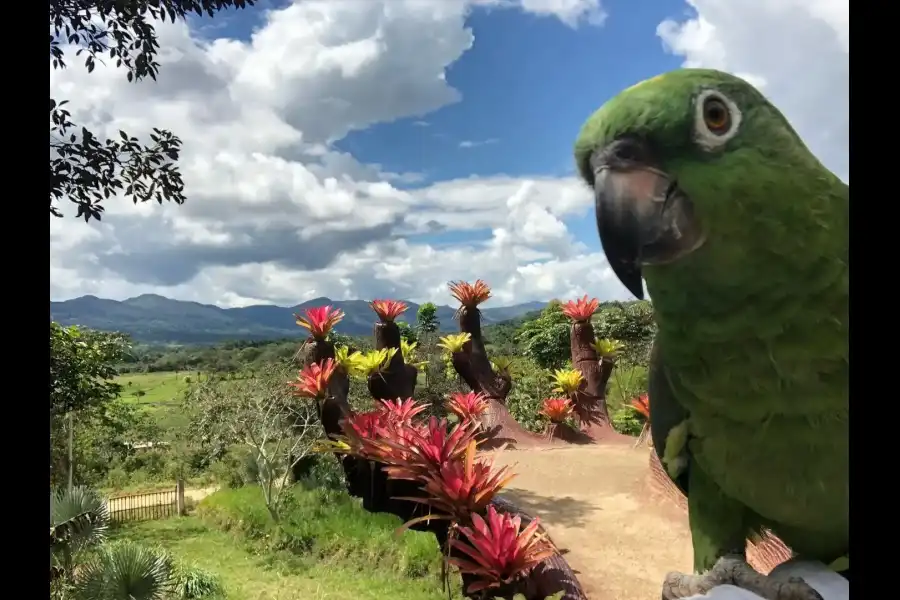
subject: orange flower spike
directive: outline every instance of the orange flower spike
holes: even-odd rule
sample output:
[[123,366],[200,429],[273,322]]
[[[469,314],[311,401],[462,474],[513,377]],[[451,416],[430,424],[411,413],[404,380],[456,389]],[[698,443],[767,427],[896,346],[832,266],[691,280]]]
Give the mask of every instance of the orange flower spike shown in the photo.
[[576,322],[585,322],[589,321],[591,317],[597,310],[599,306],[599,301],[596,297],[589,300],[586,294],[583,298],[566,302],[562,307],[563,314],[570,319]]
[[650,411],[649,394],[644,394],[636,398],[631,401],[631,406],[640,413],[646,418],[649,419],[650,415]]
[[475,307],[484,302],[491,297],[491,289],[483,280],[477,279],[474,285],[464,281],[453,281],[448,284],[452,296],[460,302],[463,306],[471,308]]
[[339,309],[334,309],[330,306],[306,308],[303,316],[295,314],[296,321],[297,325],[308,329],[313,338],[319,341],[324,340],[336,324],[338,324],[344,317],[344,313]]
[[370,306],[376,313],[382,322],[393,322],[397,317],[409,308],[403,301],[381,299],[377,299],[370,302]]
[[489,407],[489,400],[481,393],[469,392],[465,394],[457,392],[452,394],[445,405],[448,411],[456,415],[460,421],[475,420],[479,418]]
[[573,410],[572,401],[568,398],[548,398],[543,401],[542,409],[538,413],[545,416],[554,423],[561,423],[572,414]]
[[311,398],[324,399],[328,392],[328,386],[330,379],[336,368],[336,364],[333,359],[329,358],[321,362],[312,363],[303,368],[299,373],[296,381],[290,382],[290,386],[294,389],[293,393],[297,396]]

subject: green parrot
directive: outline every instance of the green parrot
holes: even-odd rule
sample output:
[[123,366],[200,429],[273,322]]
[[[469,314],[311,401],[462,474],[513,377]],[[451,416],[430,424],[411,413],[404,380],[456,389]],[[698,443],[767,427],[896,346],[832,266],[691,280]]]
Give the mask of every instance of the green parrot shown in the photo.
[[849,565],[848,385],[849,371],[849,188],[810,152],[782,114],[752,86],[738,77],[712,70],[683,68],[639,83],[608,101],[585,122],[574,149],[580,176],[594,189],[599,237],[612,270],[633,295],[643,299],[643,278],[653,302],[658,328],[650,365],[651,430],[655,449],[673,481],[687,495],[696,575],[669,574],[663,588],[663,598],[682,598],[728,582],[771,600],[821,598],[802,579],[779,583],[752,570],[745,561],[746,540],[771,529],[801,558]]

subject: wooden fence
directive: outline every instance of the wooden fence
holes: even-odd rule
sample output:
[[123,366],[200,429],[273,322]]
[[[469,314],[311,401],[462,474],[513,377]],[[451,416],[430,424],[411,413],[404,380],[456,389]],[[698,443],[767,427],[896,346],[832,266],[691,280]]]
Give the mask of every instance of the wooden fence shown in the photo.
[[110,520],[115,523],[130,521],[148,520],[159,519],[177,515],[183,515],[185,506],[184,499],[184,483],[180,480],[174,488],[164,490],[134,494],[122,495],[108,498],[108,508]]

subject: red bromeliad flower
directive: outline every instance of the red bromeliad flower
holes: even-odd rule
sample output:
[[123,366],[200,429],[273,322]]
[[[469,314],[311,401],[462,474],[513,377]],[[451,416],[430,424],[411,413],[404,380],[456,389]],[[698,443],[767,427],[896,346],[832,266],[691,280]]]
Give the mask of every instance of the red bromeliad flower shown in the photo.
[[428,405],[418,404],[416,400],[412,398],[408,398],[405,400],[398,398],[394,401],[388,400],[380,400],[376,410],[386,415],[387,419],[392,422],[411,422],[413,418],[427,409]]
[[573,409],[572,402],[569,398],[548,398],[543,401],[542,407],[539,413],[549,418],[552,423],[561,423],[572,414]]
[[294,396],[322,399],[327,395],[328,385],[330,379],[336,368],[336,364],[333,359],[329,358],[321,362],[312,363],[303,368],[298,375],[298,379],[289,384],[293,389]]
[[447,561],[458,567],[461,572],[480,578],[465,591],[469,594],[505,584],[526,573],[556,552],[552,543],[538,531],[540,520],[536,517],[520,532],[521,517],[498,513],[491,504],[487,510],[486,520],[476,513],[471,514],[473,528],[458,527],[467,540],[451,539],[451,547],[466,555],[468,559],[450,557]]
[[330,306],[309,308],[304,311],[305,316],[295,315],[297,325],[308,329],[314,339],[319,341],[324,340],[333,327],[344,318],[344,313],[339,309],[334,309]]
[[397,317],[409,308],[403,301],[378,299],[370,303],[371,308],[375,311],[379,318],[383,322],[393,322]]
[[469,443],[475,440],[477,429],[477,423],[465,422],[458,424],[448,431],[448,423],[446,419],[439,420],[432,416],[426,426],[413,428],[409,432],[405,432],[405,439],[399,439],[395,436],[383,439],[387,451],[384,461],[387,465],[384,470],[390,478],[420,481],[429,474],[439,472],[442,466],[464,455]]
[[477,279],[474,285],[463,281],[454,281],[449,283],[449,288],[452,296],[460,302],[464,306],[470,308],[475,307],[490,298],[491,294],[490,288],[483,280]]
[[456,415],[460,421],[472,420],[476,420],[489,408],[489,400],[481,393],[470,392],[465,394],[457,392],[452,394],[446,404],[447,410]]
[[631,406],[640,413],[646,418],[649,419],[650,415],[650,411],[649,394],[644,394],[636,398],[631,401]]
[[576,322],[585,322],[589,321],[592,315],[597,311],[599,304],[599,300],[595,298],[589,300],[586,294],[583,298],[566,302],[562,307],[562,311],[565,316]]
[[445,514],[460,520],[468,520],[471,513],[480,513],[485,509],[494,497],[516,474],[511,472],[508,466],[494,470],[492,461],[476,460],[476,443],[473,439],[468,445],[464,459],[453,460],[443,465],[438,472],[431,473],[424,478],[423,490],[428,494],[429,498],[408,498],[406,499],[429,505]]

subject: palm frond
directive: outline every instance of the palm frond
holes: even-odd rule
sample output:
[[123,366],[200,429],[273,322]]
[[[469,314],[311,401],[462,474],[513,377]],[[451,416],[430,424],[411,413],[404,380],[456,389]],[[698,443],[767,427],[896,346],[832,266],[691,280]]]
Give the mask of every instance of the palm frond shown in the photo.
[[82,566],[78,574],[75,586],[75,596],[80,600],[164,600],[174,589],[172,558],[163,551],[124,540],[118,542],[108,543],[101,546],[95,557]]

